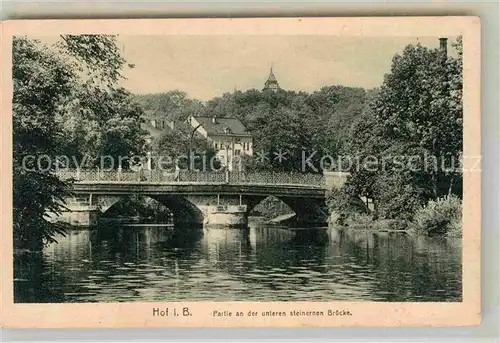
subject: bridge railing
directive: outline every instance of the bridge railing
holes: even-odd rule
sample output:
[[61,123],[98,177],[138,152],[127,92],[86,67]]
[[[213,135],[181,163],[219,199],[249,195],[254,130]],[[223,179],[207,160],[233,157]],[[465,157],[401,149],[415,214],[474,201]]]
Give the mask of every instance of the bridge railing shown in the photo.
[[100,170],[74,170],[66,169],[58,172],[57,175],[62,179],[67,180],[101,182],[111,181],[116,182],[163,182],[167,183],[178,182],[209,183],[253,184],[284,184],[325,186],[325,181],[323,175],[319,174],[312,174],[296,172],[275,172],[271,171],[245,172],[236,171],[227,173],[223,171],[211,172],[203,172],[182,170],[177,173],[158,170],[141,170],[137,171],[127,170],[114,170],[110,171]]
[[257,172],[235,172],[230,174],[230,183],[251,183],[274,184],[295,184],[316,185],[321,186],[325,184],[323,175],[319,174],[313,174],[294,172],[284,172],[261,171]]

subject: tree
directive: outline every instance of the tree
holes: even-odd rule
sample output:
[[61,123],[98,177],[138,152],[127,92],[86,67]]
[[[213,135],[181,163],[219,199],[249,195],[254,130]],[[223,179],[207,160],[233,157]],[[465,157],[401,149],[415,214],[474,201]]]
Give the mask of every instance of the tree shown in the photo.
[[13,42],[13,159],[13,208],[14,242],[16,247],[37,250],[41,248],[42,240],[50,242],[55,234],[63,232],[64,228],[58,225],[52,225],[46,216],[47,211],[57,213],[62,209],[60,202],[64,196],[68,194],[67,184],[61,181],[52,173],[56,166],[53,157],[61,152],[64,140],[62,127],[56,122],[55,117],[60,105],[71,92],[75,74],[59,56],[47,53],[34,42],[22,37],[14,37]]
[[[122,88],[111,88],[107,90],[92,87],[78,86],[73,90],[72,99],[65,104],[65,109],[58,114],[57,121],[61,123],[67,139],[66,143],[68,154],[75,157],[81,167],[89,167],[118,168],[118,160],[120,156],[125,157],[142,154],[145,149],[147,131],[140,126],[143,121],[143,111],[139,105],[134,102],[129,92]],[[128,168],[128,160],[124,158],[122,167]]]
[[[426,48],[419,45],[409,45],[404,49],[403,53],[394,57],[390,73],[385,76],[383,85],[372,97],[359,120],[351,126],[349,148],[362,162],[368,156],[373,157],[377,163],[376,167],[369,169],[362,163],[351,170],[351,176],[347,183],[351,190],[360,196],[373,198],[376,209],[376,214],[385,217],[411,219],[416,210],[431,199],[436,199],[444,195],[461,193],[461,174],[458,170],[462,148],[462,66],[460,51],[457,58],[445,55],[444,51]],[[455,45],[460,49],[460,39]]]
[[150,94],[136,95],[135,98],[137,102],[145,112],[148,119],[165,120],[177,122],[185,122],[190,115],[199,115],[203,110],[204,106],[201,101],[189,98],[186,93],[178,90],[168,91],[170,92]]
[[310,94],[306,100],[307,104],[311,107],[316,115],[311,118],[311,122],[319,123],[322,128],[318,128],[317,132],[321,134],[321,145],[324,151],[335,157],[341,154],[348,154],[351,152],[347,149],[347,144],[351,136],[348,129],[352,123],[357,121],[364,109],[366,101],[366,91],[362,88],[356,88],[333,85],[335,86],[324,87],[317,91]]
[[[191,169],[191,167],[197,170],[201,170],[204,168],[210,168],[210,161],[213,160],[213,165],[214,169],[220,169],[220,161],[215,160],[216,152],[211,144],[204,138],[196,134],[191,138],[191,131],[186,125],[178,125],[175,130],[168,129],[164,130],[154,143],[153,149],[156,155],[170,158],[170,160],[164,159],[161,168],[165,168],[169,169],[174,168],[176,163],[183,169]],[[189,161],[192,157],[192,163]],[[202,162],[205,158],[205,164]]]
[[[57,119],[63,125],[67,139],[68,152],[84,167],[100,166],[102,162],[108,163],[102,167],[119,167],[117,161],[120,156],[129,157],[133,155],[140,154],[144,151],[146,131],[141,128],[144,112],[130,92],[119,86],[119,81],[123,79],[122,71],[126,62],[122,56],[116,42],[116,37],[107,35],[68,35],[61,36],[61,40],[52,47],[54,53],[63,56],[69,61],[68,66],[78,74],[70,95],[65,101]],[[125,167],[127,167],[127,160],[124,161]],[[109,165],[113,160],[113,166]]]
[[99,153],[119,154],[139,151],[143,141],[140,125],[141,109],[129,102],[129,94],[118,86],[124,61],[120,54],[114,36],[94,35],[61,36],[60,41],[51,47],[25,37],[14,37],[13,42],[13,160],[14,238],[17,248],[40,249],[43,243],[53,242],[55,234],[64,232],[64,226],[50,222],[50,213],[58,214],[64,207],[64,198],[69,195],[70,184],[59,180],[54,172],[61,166],[57,156],[73,156],[80,157],[90,152]]
[[429,198],[435,199],[441,196],[452,192],[454,179],[459,178],[456,174],[462,149],[462,81],[461,56],[455,58],[448,56],[440,49],[430,49],[417,45],[408,45],[401,55],[394,56],[391,73],[386,75],[383,85],[377,98],[372,104],[373,110],[383,126],[385,137],[402,147],[399,153],[403,154],[409,150],[419,154],[421,158],[418,168],[422,182],[427,182],[430,194]]
[[[308,168],[305,172],[321,172],[321,166],[319,162],[323,156],[327,155],[334,158],[341,152],[346,143],[346,132],[345,127],[359,116],[365,101],[365,91],[361,89],[338,86],[330,86],[310,94],[303,92],[288,91],[280,90],[276,92],[261,91],[253,89],[243,92],[226,93],[209,101],[206,105],[203,114],[209,116],[236,117],[242,122],[254,138],[254,151],[258,154],[266,154],[266,158],[259,158],[252,164],[252,168],[291,170],[302,170],[304,157],[313,156],[308,160],[315,168]],[[283,159],[279,157],[280,152],[285,154]]]

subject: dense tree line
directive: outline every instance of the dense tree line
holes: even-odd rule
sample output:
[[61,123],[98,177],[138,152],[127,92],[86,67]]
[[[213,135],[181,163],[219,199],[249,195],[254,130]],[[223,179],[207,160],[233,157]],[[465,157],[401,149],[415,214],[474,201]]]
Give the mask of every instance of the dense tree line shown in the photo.
[[[366,96],[365,89],[339,86],[329,86],[312,93],[281,90],[277,92],[255,90],[239,91],[224,94],[205,103],[188,98],[187,94],[177,91],[156,94],[138,95],[136,100],[144,106],[146,117],[185,121],[189,115],[232,117],[240,119],[253,137],[255,158],[247,161],[247,168],[270,169],[289,171],[321,172],[320,158],[327,155],[335,160],[345,147],[349,137],[345,129],[357,116],[361,115]],[[179,150],[183,150],[186,143],[176,137],[170,130],[166,130],[161,140],[170,143],[163,148],[174,154]],[[202,149],[203,145],[199,141],[197,145]],[[310,162],[304,165],[304,159]],[[176,146],[176,141],[183,146]]]

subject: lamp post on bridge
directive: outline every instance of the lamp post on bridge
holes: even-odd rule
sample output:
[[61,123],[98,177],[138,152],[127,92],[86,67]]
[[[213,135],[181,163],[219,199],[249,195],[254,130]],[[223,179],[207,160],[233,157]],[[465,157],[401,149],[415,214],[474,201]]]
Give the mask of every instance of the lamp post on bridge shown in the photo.
[[[234,137],[231,137],[230,141],[226,141],[224,142],[225,150],[225,182],[229,184],[229,178],[230,166],[232,166],[232,158],[234,154]],[[232,151],[231,156],[231,161],[229,161],[229,151]],[[228,149],[231,148],[231,150]]]
[[192,170],[191,165],[193,163],[192,158],[192,142],[195,134],[198,128],[202,126],[202,124],[198,124],[197,126],[193,128],[190,135],[189,144],[189,155],[188,162],[189,160],[188,170]]
[[152,181],[152,141],[151,137],[147,137],[146,140],[147,157],[146,168],[149,172],[150,181]]

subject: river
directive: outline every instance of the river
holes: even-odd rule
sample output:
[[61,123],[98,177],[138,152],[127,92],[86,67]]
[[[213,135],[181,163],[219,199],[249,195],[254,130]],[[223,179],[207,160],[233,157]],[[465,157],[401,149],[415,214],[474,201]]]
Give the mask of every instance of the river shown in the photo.
[[462,301],[461,239],[416,237],[401,233],[379,233],[356,229],[337,230],[320,228],[295,230],[272,227],[252,227],[246,230],[222,229],[197,229],[175,228],[166,225],[106,226],[97,229],[71,231],[64,237],[58,237],[58,243],[47,246],[41,254],[18,254],[14,260],[14,286],[15,302],[99,302],[196,300],[301,301],[365,300],[372,301]]

